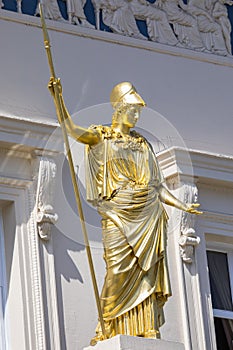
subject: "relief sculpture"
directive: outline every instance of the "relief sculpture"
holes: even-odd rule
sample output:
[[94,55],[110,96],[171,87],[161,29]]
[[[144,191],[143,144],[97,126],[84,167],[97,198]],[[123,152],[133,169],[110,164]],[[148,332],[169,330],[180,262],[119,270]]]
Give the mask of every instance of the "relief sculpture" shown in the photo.
[[228,17],[228,14],[227,9],[225,5],[227,4],[227,5],[231,6],[233,5],[233,1],[231,0],[219,0],[215,2],[213,9],[213,16],[216,21],[221,27],[223,35],[223,36],[228,54],[232,55],[231,54],[231,36],[230,38],[231,32],[231,23]]
[[135,18],[129,2],[124,0],[107,0],[105,1],[101,1],[100,8],[102,8],[102,16],[104,24],[110,27],[113,32],[116,33],[136,38],[141,39],[148,39],[143,36],[140,32],[138,27],[136,23],[136,19]]
[[130,4],[132,11],[136,19],[142,20],[146,21],[148,33],[150,40],[164,44],[177,45],[178,41],[172,30],[172,28],[170,27],[166,13],[157,6],[155,2],[154,6],[145,0],[131,0]]
[[93,26],[88,22],[83,9],[86,3],[86,0],[65,0],[67,4],[67,9],[69,21],[70,23],[86,27],[90,28],[94,28],[94,26]]
[[231,55],[231,23],[228,17],[226,5],[232,5],[232,0],[189,0],[186,5],[182,0],[158,0],[153,3],[143,0],[122,0],[118,1],[114,0],[93,0],[95,8],[102,9],[103,17],[103,21],[113,32],[141,39],[146,39],[141,33],[138,26],[136,20],[141,20],[146,22],[148,36],[151,41],[174,46],[178,46],[199,51],[203,51],[224,56]]
[[213,15],[214,3],[212,0],[190,0],[188,4],[188,8],[191,14],[197,18],[197,22],[199,31],[201,33],[202,39],[204,43],[207,50],[211,52],[225,56],[228,54],[222,30],[220,24],[218,24]]
[[[64,20],[61,14],[58,4],[56,0],[44,0],[43,2],[44,10],[44,14],[45,18],[50,19],[57,21],[62,21]],[[39,0],[38,1],[38,2],[35,14],[37,16],[39,16]]]
[[[147,40],[157,43],[168,45],[181,47],[192,50],[215,54],[223,56],[232,56],[232,49],[231,36],[232,26],[228,12],[233,4],[233,0],[186,0],[156,0],[152,3],[147,0],[89,0],[64,0],[66,5],[65,10],[61,11],[58,0],[43,0],[45,18],[57,21],[62,21],[84,27],[93,29],[110,31],[114,33],[138,39]],[[26,0],[16,0],[17,12],[21,13],[26,7]],[[0,0],[0,8],[4,8],[6,1]],[[39,17],[39,9],[37,4],[35,15]],[[95,17],[95,24],[91,23]]]
[[193,49],[202,50],[204,47],[199,31],[197,27],[197,19],[190,14],[187,10],[187,6],[183,2],[182,0],[159,0],[160,7],[165,11],[168,17],[169,22],[173,25],[174,31],[180,43],[186,47]]

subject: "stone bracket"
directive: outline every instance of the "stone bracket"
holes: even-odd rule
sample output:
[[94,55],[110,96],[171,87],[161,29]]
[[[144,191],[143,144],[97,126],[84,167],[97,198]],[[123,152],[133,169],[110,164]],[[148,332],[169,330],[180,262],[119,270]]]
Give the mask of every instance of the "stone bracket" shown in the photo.
[[[179,239],[180,253],[183,262],[191,264],[193,262],[194,252],[195,247],[200,244],[200,238],[195,233],[195,228],[194,230],[195,222],[195,215],[184,212],[183,211],[181,221],[181,235]],[[184,185],[184,203],[193,203],[197,202],[198,192],[196,185],[191,183]]]
[[51,231],[51,225],[54,225],[58,219],[58,215],[54,211],[53,206],[54,188],[57,170],[56,165],[53,159],[47,157],[41,156],[37,156],[38,167],[36,167],[38,170],[34,180],[37,186],[36,193],[36,216],[37,228],[39,236],[44,240],[49,240]]

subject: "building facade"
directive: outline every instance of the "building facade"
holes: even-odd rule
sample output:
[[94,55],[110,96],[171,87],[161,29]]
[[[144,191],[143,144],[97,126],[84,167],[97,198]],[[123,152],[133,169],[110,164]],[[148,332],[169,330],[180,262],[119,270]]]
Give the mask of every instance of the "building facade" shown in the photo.
[[[170,190],[183,201],[201,202],[202,215],[194,218],[175,209],[167,208],[169,216],[168,243],[167,247],[172,293],[165,307],[166,322],[161,329],[161,339],[183,343],[186,350],[232,350],[233,328],[233,313],[232,296],[233,290],[233,162],[232,139],[233,122],[232,113],[233,61],[231,49],[231,1],[135,1],[72,1],[62,2],[44,0],[44,11],[51,41],[55,69],[62,82],[65,101],[74,121],[83,126],[111,123],[112,110],[109,101],[110,90],[120,81],[131,81],[147,103],[136,129],[148,138],[153,146]],[[25,349],[80,350],[87,346],[94,333],[98,318],[79,217],[77,213],[61,131],[57,122],[55,109],[47,88],[50,75],[44,46],[37,2],[16,1],[1,1],[0,20],[1,33],[0,140],[0,349],[7,350]],[[84,148],[70,139],[75,168],[77,173],[98,285],[101,290],[105,272],[101,239],[100,218],[94,209],[85,200]]]

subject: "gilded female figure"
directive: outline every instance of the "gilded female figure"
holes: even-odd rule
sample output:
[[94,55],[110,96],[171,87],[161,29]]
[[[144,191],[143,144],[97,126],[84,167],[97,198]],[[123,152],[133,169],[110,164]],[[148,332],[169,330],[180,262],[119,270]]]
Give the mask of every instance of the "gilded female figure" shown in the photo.
[[[197,208],[200,204],[185,204],[173,196],[164,185],[163,177],[151,146],[143,136],[132,130],[138,120],[140,112],[145,103],[132,84],[124,81],[113,88],[110,98],[114,111],[111,126],[93,126],[87,129],[81,127],[74,124],[65,107],[61,94],[61,106],[64,112],[66,126],[69,133],[76,141],[86,144],[86,183],[87,198],[98,210],[102,218],[102,229],[104,249],[104,257],[106,264],[106,275],[100,299],[106,331],[109,338],[119,334],[123,334],[153,338],[159,338],[159,327],[164,323],[163,306],[171,293],[167,266],[166,249],[166,232],[168,216],[162,204],[165,203],[190,213],[199,214]],[[92,344],[104,338],[101,329],[98,325]],[[59,80],[51,80],[49,85],[50,91],[54,95],[53,84],[60,84]]]

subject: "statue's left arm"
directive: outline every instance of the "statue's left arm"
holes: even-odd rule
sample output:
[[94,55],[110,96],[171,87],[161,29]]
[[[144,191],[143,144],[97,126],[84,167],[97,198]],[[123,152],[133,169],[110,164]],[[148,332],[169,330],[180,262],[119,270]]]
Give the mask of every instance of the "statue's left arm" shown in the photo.
[[178,199],[162,184],[159,187],[159,194],[160,200],[164,203],[168,205],[173,206],[179,209],[187,212],[193,214],[202,214],[202,212],[197,210],[197,208],[201,205],[198,203],[184,203]]

